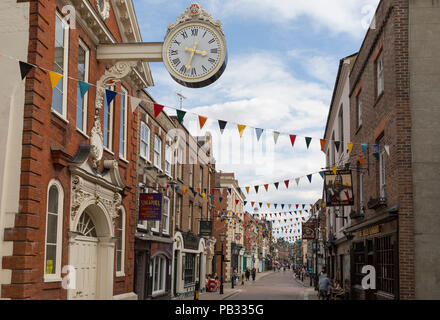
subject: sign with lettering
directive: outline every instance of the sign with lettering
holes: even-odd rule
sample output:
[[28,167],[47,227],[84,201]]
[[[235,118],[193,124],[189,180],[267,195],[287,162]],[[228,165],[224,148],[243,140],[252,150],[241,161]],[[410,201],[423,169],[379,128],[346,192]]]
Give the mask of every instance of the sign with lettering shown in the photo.
[[161,220],[162,204],[162,194],[158,193],[145,193],[140,195],[139,218],[139,220]]
[[309,221],[311,222],[302,223],[302,239],[312,240],[315,239],[315,230],[316,226],[314,221]]
[[200,224],[200,230],[199,234],[202,236],[211,236],[212,234],[212,221],[202,221],[201,219]]
[[199,240],[199,239],[196,235],[191,232],[187,232],[182,234],[184,242],[184,248],[187,249],[198,250]]
[[366,229],[364,229],[358,232],[358,236],[361,237],[363,237],[375,234],[380,233],[380,225],[376,225]]

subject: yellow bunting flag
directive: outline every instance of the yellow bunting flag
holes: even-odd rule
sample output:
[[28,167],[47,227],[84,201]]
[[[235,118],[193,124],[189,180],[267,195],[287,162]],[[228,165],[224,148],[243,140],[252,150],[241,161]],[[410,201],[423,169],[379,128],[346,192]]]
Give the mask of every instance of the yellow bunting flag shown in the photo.
[[200,129],[202,129],[206,122],[208,118],[206,117],[200,116],[200,115],[198,116],[199,118]]
[[205,193],[202,193],[202,197],[203,199],[207,196],[206,195]]
[[186,195],[186,194],[188,190],[186,187],[187,186],[183,186],[184,195]]
[[267,207],[270,208],[270,203],[267,203]]
[[332,170],[335,176],[337,174],[337,170],[338,168],[337,167],[333,167]]
[[248,186],[244,188],[246,189],[246,190],[249,195],[249,191],[250,187]]
[[240,137],[241,138],[246,127],[246,125],[242,125],[238,124],[237,126],[239,131]]
[[57,85],[59,81],[60,81],[63,76],[63,75],[51,71],[50,73],[49,71],[50,81],[51,79],[52,89],[54,89]]
[[351,153],[353,148],[353,144],[354,143],[350,142],[348,144],[348,149],[349,153]]

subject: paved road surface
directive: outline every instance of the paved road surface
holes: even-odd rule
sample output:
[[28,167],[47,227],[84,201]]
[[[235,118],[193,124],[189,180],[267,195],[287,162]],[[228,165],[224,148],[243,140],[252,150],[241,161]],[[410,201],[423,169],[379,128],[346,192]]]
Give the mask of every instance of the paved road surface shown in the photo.
[[317,295],[313,288],[305,287],[293,279],[293,275],[291,270],[285,270],[287,271],[271,272],[255,282],[251,281],[246,282],[244,286],[239,285],[240,291],[237,293],[230,296],[225,300],[317,300]]

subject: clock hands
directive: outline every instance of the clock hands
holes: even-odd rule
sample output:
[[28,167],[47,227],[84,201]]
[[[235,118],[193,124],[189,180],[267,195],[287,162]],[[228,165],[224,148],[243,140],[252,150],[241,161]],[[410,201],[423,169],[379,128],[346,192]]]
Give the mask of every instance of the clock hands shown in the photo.
[[187,65],[186,66],[186,70],[189,70],[190,69],[190,65],[192,61],[194,54],[196,50],[196,48],[198,44],[197,40],[196,42],[195,40],[193,49],[191,49],[185,48],[185,51],[191,51],[191,54],[190,59]]

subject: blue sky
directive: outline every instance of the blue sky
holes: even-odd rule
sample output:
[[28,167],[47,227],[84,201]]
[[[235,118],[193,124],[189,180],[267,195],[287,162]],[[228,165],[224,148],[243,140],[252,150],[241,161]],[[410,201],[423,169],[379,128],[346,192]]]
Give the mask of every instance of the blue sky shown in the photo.
[[[247,196],[247,201],[293,204],[312,204],[322,196],[322,178],[315,173],[310,184],[305,175],[320,171],[325,164],[324,154],[320,150],[319,138],[323,136],[339,60],[358,51],[379,0],[199,0],[199,4],[215,18],[222,21],[228,48],[228,66],[222,77],[215,83],[203,89],[191,89],[180,86],[171,79],[162,63],[150,63],[155,86],[148,90],[158,103],[174,107],[178,105],[176,91],[187,97],[183,105],[184,109],[210,118],[203,130],[199,130],[197,118],[189,116],[185,117],[185,124],[193,135],[201,135],[208,131],[213,135],[214,155],[217,161],[217,170],[234,171],[241,187],[251,186],[251,191]],[[163,41],[167,25],[175,22],[176,18],[190,5],[192,1],[174,0],[134,0],[137,15],[143,39],[147,42]],[[253,128],[247,127],[241,140],[235,123],[228,126],[223,135],[219,133],[217,119],[228,121],[266,129],[261,141],[257,144]],[[293,149],[288,134],[280,135],[276,146],[270,129],[298,135]],[[272,184],[267,193],[262,186],[257,195],[253,189],[254,185],[276,182],[280,181],[279,191]],[[268,209],[265,204],[259,212],[280,212],[280,207]],[[314,137],[307,151],[304,136]],[[283,180],[291,179],[289,189],[285,188]],[[298,186],[293,179],[297,177],[302,177]],[[174,114],[169,108],[164,111]],[[245,208],[253,213],[249,205]]]

